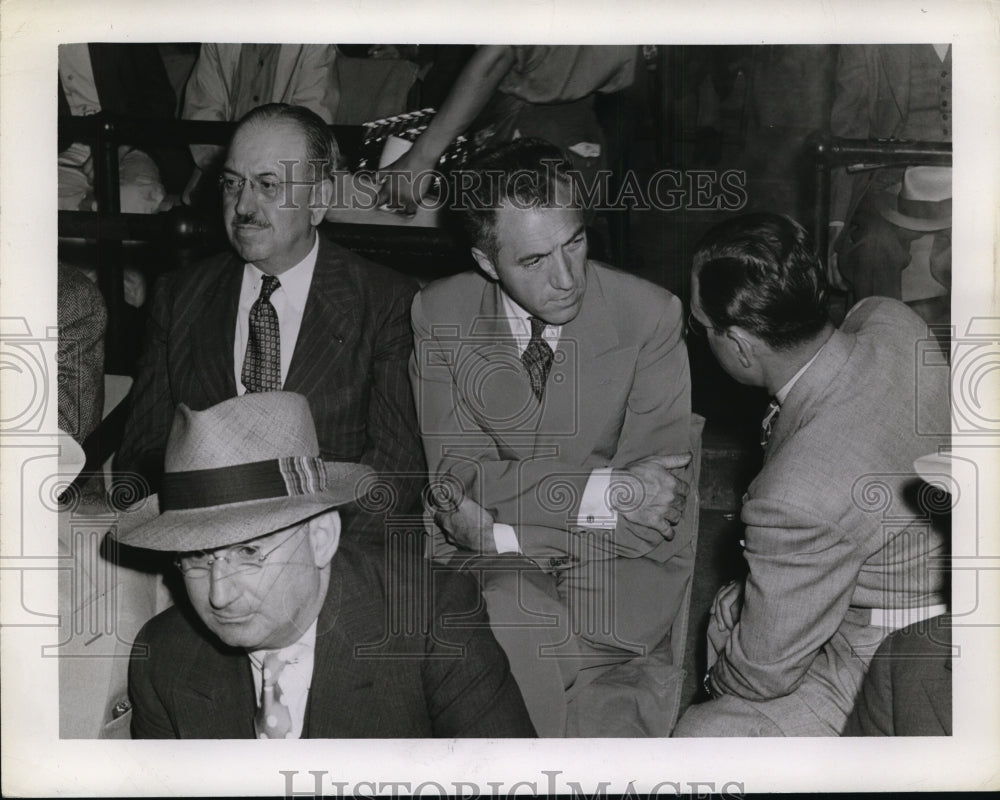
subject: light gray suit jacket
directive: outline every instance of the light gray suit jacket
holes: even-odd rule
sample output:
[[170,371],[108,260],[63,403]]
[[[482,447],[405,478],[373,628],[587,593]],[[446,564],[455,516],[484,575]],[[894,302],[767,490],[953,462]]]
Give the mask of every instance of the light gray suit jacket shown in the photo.
[[[580,314],[563,328],[541,407],[533,396],[503,309],[499,287],[477,273],[465,273],[433,283],[418,294],[411,308],[416,347],[410,366],[422,438],[432,480],[451,475],[500,522],[514,526],[524,554],[536,558],[564,556],[590,472],[598,467],[621,467],[653,455],[684,453],[690,450],[690,378],[680,301],[665,290],[592,260],[587,264],[587,288]],[[691,542],[691,530],[680,527],[673,541],[665,541],[658,532],[629,523],[620,514],[609,556],[646,557],[665,562]]]
[[890,629],[870,625],[870,610],[920,607],[944,602],[944,573],[932,560],[944,554],[945,538],[929,512],[927,496],[918,491],[922,483],[913,470],[914,459],[946,445],[950,428],[947,370],[922,368],[917,343],[928,334],[924,323],[902,303],[884,298],[869,298],[857,304],[786,397],[766,451],[763,468],[751,484],[742,509],[748,575],[743,611],[711,672],[713,692],[761,701],[797,692],[813,711],[839,729],[854,703],[869,660]]

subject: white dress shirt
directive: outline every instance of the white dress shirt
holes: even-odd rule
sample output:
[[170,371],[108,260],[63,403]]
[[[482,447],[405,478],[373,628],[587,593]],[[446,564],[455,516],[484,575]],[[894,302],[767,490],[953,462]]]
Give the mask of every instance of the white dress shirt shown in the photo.
[[[285,383],[299,333],[318,254],[318,235],[314,233],[314,242],[311,250],[302,261],[278,276],[280,287],[271,294],[270,301],[278,316],[280,343],[280,373],[282,385]],[[264,273],[251,263],[245,264],[239,303],[234,341],[234,371],[238,395],[245,395],[246,389],[242,382],[242,372],[249,335],[249,313],[260,294]]]
[[[606,504],[613,469],[609,468],[599,468],[591,471],[578,511],[576,524],[587,528],[614,529],[617,524],[617,512]],[[524,353],[531,339],[530,313],[501,290],[502,305],[520,356]],[[493,527],[494,541],[498,553],[522,552],[514,529],[511,525],[497,522]],[[553,353],[557,352],[562,326],[546,325],[541,337],[552,349]]]
[[[292,725],[291,738],[301,738],[305,712],[308,701],[314,665],[314,656],[317,626],[317,619],[312,624],[298,641],[278,652],[289,662],[280,673],[277,683],[281,690],[282,701],[289,709]],[[254,651],[249,653],[258,707],[259,708],[263,680],[262,671],[264,658],[269,651]]]

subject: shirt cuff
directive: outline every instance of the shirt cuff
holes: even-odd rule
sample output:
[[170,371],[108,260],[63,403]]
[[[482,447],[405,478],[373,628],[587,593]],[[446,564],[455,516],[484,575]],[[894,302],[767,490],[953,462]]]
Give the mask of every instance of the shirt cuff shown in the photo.
[[493,528],[494,543],[498,554],[509,553],[521,553],[521,551],[515,530],[512,526],[502,523],[494,523]]
[[575,524],[580,527],[603,529],[614,529],[618,521],[618,512],[610,507],[607,502],[613,473],[613,469],[609,467],[596,469],[592,471],[585,488]]

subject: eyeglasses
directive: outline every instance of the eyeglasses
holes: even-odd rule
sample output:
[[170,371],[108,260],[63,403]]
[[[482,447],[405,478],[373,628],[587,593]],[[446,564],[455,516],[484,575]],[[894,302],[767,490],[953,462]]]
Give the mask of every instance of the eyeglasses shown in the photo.
[[272,201],[277,198],[280,187],[294,181],[281,181],[266,177],[256,180],[249,178],[242,178],[231,175],[220,175],[218,184],[223,194],[231,198],[239,196],[242,192],[245,185],[249,183],[253,192],[259,197],[265,200]]
[[693,312],[690,312],[687,318],[687,326],[689,332],[699,337],[707,337],[707,332],[710,329],[694,316]]
[[209,574],[217,561],[226,561],[234,572],[251,573],[261,570],[267,558],[304,528],[309,523],[302,523],[294,528],[289,535],[268,550],[263,550],[259,540],[242,543],[225,548],[219,548],[208,551],[196,551],[183,554],[174,560],[174,565],[188,578],[202,578]]

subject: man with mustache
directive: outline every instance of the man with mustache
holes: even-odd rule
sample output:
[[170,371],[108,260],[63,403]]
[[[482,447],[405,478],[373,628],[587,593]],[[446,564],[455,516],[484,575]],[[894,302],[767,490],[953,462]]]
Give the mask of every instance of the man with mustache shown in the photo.
[[[331,199],[340,150],[324,121],[307,108],[272,103],[253,110],[241,120],[229,146],[220,181],[225,229],[234,251],[165,276],[158,285],[123,442],[118,451],[117,470],[137,473],[152,485],[137,487],[142,495],[157,488],[169,426],[177,403],[199,410],[244,393],[283,389],[303,394],[310,402],[323,458],[368,464],[387,482],[381,495],[402,511],[417,502],[424,467],[406,368],[412,345],[407,313],[416,284],[335,244],[317,232]],[[380,525],[352,524],[351,528],[380,535]]]

